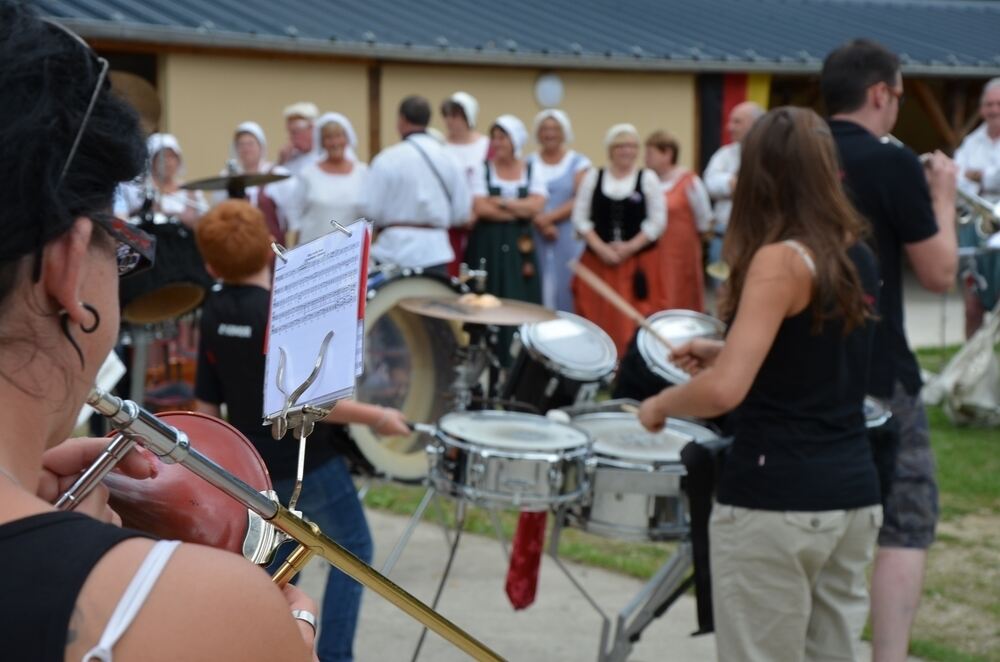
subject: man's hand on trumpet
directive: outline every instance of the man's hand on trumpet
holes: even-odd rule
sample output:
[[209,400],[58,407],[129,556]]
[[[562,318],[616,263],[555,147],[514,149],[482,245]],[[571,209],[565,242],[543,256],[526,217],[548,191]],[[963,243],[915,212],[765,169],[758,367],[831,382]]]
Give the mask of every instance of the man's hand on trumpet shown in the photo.
[[[43,469],[39,479],[37,496],[50,503],[55,502],[103,452],[110,442],[111,438],[70,438],[42,454]],[[136,448],[124,456],[114,470],[135,479],[154,478],[157,474],[157,459],[146,449]],[[121,520],[108,504],[108,490],[104,485],[97,485],[75,510],[120,527]]]
[[953,206],[956,194],[958,167],[952,159],[939,150],[933,151],[935,152],[922,155],[921,160],[925,168],[925,173],[930,191],[933,199],[945,201]]

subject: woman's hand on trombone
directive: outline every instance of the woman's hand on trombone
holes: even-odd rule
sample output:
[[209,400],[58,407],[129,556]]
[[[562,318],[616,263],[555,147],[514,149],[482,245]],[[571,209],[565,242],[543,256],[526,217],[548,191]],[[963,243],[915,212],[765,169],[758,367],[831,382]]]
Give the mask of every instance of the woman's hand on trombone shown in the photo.
[[[76,480],[102,453],[110,442],[111,438],[71,438],[44,452],[42,456],[43,467],[39,479],[37,495],[51,504],[72,485]],[[131,452],[127,453],[117,465],[114,470],[135,479],[154,478],[157,473],[157,461],[151,452],[135,447]],[[121,520],[108,504],[108,489],[100,484],[80,503],[76,510],[101,521],[120,526]]]

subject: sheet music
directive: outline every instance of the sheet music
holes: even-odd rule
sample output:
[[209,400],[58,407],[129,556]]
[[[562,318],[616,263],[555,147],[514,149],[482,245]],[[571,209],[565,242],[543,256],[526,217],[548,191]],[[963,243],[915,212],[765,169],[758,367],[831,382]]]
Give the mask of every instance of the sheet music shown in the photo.
[[[363,260],[371,232],[365,222],[352,225],[351,237],[341,232],[333,232],[285,252],[285,260],[276,259],[267,348],[264,399],[264,418],[272,418],[282,411],[287,397],[307,379],[313,369],[325,336],[333,331],[321,370],[313,384],[303,393],[294,406],[311,405],[322,406],[353,395],[358,364],[358,352],[363,343],[363,308],[358,299],[364,295],[367,267]],[[283,349],[285,358],[282,392],[276,379]]]

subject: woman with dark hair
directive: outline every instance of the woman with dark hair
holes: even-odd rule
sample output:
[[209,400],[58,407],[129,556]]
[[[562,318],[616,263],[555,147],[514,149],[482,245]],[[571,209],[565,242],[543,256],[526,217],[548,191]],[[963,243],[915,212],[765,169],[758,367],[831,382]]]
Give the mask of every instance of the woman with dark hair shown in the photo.
[[[312,625],[293,616],[309,619],[316,606],[295,588],[279,591],[262,571],[233,554],[194,545],[149,540],[144,534],[118,528],[104,489],[95,490],[73,513],[56,511],[51,502],[105,449],[107,439],[66,439],[100,367],[116,342],[119,322],[118,277],[133,270],[152,254],[150,238],[110,214],[115,188],[141,173],[146,155],[136,114],[111,92],[106,76],[108,65],[72,33],[36,17],[22,5],[0,2],[0,88],[5,92],[0,117],[0,224],[4,238],[0,255],[0,411],[6,430],[0,441],[0,554],[9,569],[0,580],[0,631],[4,659],[49,662],[91,659],[153,662],[184,659],[225,660],[311,660]],[[149,452],[131,452],[119,467],[134,478],[150,478],[158,470]]]
[[812,110],[787,107],[773,110],[758,121],[746,139],[731,219],[722,253],[732,269],[719,310],[730,326],[725,342],[696,340],[673,350],[673,361],[695,374],[688,384],[668,388],[641,404],[640,419],[649,430],[659,430],[668,416],[712,418],[731,411],[734,441],[722,473],[710,524],[712,588],[719,660],[855,659],[854,648],[866,620],[868,605],[865,570],[871,560],[881,517],[880,494],[863,413],[878,283],[876,262],[862,239],[864,225],[842,190],[835,148],[828,128]]

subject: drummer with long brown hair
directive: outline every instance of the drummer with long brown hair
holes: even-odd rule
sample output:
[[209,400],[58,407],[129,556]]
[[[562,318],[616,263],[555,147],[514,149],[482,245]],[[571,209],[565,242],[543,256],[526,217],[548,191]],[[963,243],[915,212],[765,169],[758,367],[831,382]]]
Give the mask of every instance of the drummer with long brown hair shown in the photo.
[[868,610],[865,569],[871,561],[882,514],[876,470],[871,456],[863,412],[878,285],[876,261],[862,239],[864,225],[841,189],[835,148],[828,128],[811,109],[777,108],[759,120],[747,137],[723,254],[732,271],[720,309],[730,328],[725,342],[698,340],[672,350],[673,361],[695,374],[688,384],[668,388],[643,402],[639,418],[649,430],[661,429],[667,416],[715,417],[731,411],[735,440],[722,474],[710,525],[712,588],[719,660],[852,659]]
[[[179,660],[312,660],[313,625],[292,616],[313,621],[314,602],[292,587],[282,595],[265,573],[234,554],[194,545],[150,540],[142,533],[120,529],[107,505],[107,490],[96,490],[73,512],[59,512],[50,504],[106,447],[107,439],[64,441],[118,336],[118,278],[149,258],[151,245],[137,229],[109,216],[115,187],[141,173],[146,155],[136,113],[111,92],[106,77],[108,65],[73,34],[38,18],[22,4],[0,1],[0,87],[5,93],[0,108],[0,182],[0,224],[4,238],[0,255],[0,410],[5,432],[0,438],[0,555],[7,569],[0,580],[0,637],[3,659],[54,662],[88,660],[163,662]],[[157,472],[150,453],[133,452],[118,466],[138,479]]]

